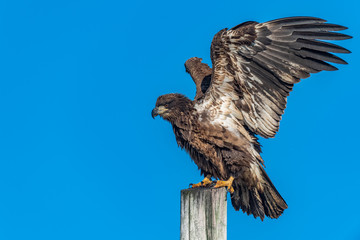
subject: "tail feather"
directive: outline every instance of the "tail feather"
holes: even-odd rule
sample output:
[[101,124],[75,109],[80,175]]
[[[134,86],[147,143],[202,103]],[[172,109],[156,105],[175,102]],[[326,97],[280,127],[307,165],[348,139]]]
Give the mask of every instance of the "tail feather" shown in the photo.
[[255,218],[258,217],[262,220],[267,216],[271,218],[278,218],[283,212],[287,207],[286,203],[274,186],[263,168],[259,166],[262,178],[259,183],[254,186],[249,185],[249,183],[240,178],[236,178],[233,183],[234,190],[235,190],[233,194],[231,194],[232,205],[234,206],[235,210],[239,210],[240,208],[249,215],[252,214]]

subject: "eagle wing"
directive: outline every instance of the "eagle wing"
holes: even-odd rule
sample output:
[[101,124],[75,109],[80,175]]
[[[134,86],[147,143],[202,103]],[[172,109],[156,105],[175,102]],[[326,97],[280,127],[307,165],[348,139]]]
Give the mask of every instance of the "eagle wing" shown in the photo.
[[212,70],[207,64],[200,62],[203,60],[200,58],[195,57],[188,59],[185,63],[186,72],[188,72],[191,76],[196,86],[196,95],[194,99],[195,101],[203,96],[210,85]]
[[[330,53],[351,53],[347,49],[321,40],[340,40],[352,38],[350,36],[333,31],[344,30],[348,28],[338,25],[326,23],[326,20],[312,17],[289,17],[263,23],[251,22],[246,22],[230,29],[223,29],[215,35],[211,45],[211,56],[213,67],[213,71],[210,85],[203,98],[196,102],[197,106],[210,106],[219,105],[219,110],[224,102],[232,101],[232,116],[236,116],[237,121],[244,125],[254,133],[266,138],[274,137],[279,128],[279,123],[286,107],[287,97],[295,84],[301,79],[309,77],[311,73],[316,73],[323,70],[330,71],[338,69],[326,62],[342,64],[347,64],[344,60]],[[213,116],[221,117],[219,112]]]

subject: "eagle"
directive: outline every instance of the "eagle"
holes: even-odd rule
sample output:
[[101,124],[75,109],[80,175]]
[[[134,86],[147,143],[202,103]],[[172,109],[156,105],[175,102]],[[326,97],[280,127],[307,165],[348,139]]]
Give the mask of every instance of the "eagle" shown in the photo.
[[186,72],[190,74],[196,86],[196,94],[193,101],[182,94],[174,93],[159,96],[151,113],[153,118],[159,116],[171,123],[178,145],[186,151],[205,177],[200,183],[191,185],[194,187],[226,187],[230,194],[233,207],[264,221],[265,216],[272,218],[278,218],[288,206],[271,181],[265,170],[258,137],[273,138],[279,129],[279,123],[286,107],[287,99],[295,84],[314,73],[338,70],[329,63],[347,64],[344,60],[331,53],[351,53],[346,48],[322,40],[344,40],[352,37],[335,31],[348,29],[343,26],[328,23],[323,19],[312,17],[288,17],[262,23],[251,21],[245,22],[230,29],[224,28],[214,36],[210,47],[212,68],[202,62],[201,58],[193,57],[185,62]]

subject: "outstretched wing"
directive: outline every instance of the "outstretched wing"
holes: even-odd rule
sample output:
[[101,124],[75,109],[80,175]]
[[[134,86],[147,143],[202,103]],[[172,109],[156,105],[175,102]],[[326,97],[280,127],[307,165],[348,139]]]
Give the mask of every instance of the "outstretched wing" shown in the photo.
[[350,36],[332,31],[344,30],[348,28],[342,26],[328,23],[322,19],[310,17],[289,17],[263,23],[247,22],[230,29],[223,29],[214,36],[211,47],[211,55],[213,66],[213,72],[210,86],[203,100],[197,104],[207,106],[211,103],[220,105],[225,101],[231,100],[239,113],[232,113],[241,123],[245,125],[254,133],[266,137],[274,137],[279,128],[279,122],[286,106],[287,97],[295,84],[301,79],[309,77],[311,73],[316,73],[323,70],[332,71],[338,69],[326,62],[346,64],[344,60],[330,53],[351,53],[344,48],[321,40],[340,40],[352,38]]
[[194,99],[195,100],[199,99],[200,98],[204,95],[210,84],[212,70],[207,64],[200,62],[203,60],[200,58],[195,57],[188,59],[185,63],[186,72],[188,72],[191,76],[196,86],[196,95]]

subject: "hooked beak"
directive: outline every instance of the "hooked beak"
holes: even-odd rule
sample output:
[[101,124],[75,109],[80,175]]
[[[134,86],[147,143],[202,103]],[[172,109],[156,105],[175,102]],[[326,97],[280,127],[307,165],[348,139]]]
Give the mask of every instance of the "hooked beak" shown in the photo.
[[155,117],[159,115],[158,110],[158,108],[156,107],[152,110],[151,115],[154,120]]
[[159,107],[155,107],[152,111],[151,116],[152,114],[152,118],[154,118],[159,115],[162,116],[164,115],[161,115],[165,113],[169,110],[163,106],[157,106]]

